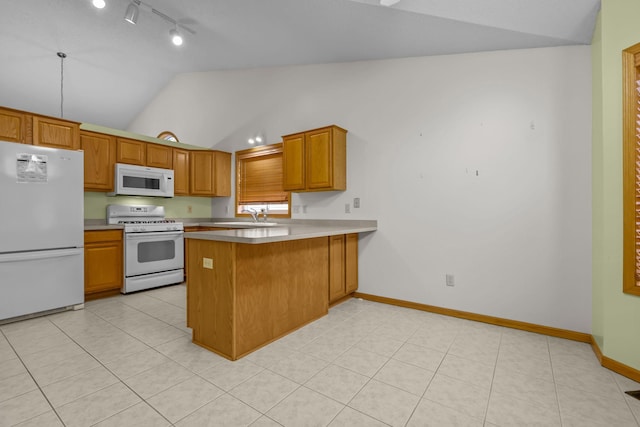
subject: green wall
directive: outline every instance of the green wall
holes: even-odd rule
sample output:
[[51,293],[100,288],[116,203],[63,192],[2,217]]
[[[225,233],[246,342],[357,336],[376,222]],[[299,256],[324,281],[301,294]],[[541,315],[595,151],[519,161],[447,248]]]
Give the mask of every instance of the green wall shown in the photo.
[[106,207],[110,204],[137,205],[160,205],[165,206],[165,213],[168,218],[212,218],[212,203],[211,198],[205,197],[186,197],[162,198],[123,196],[115,196],[111,197],[101,192],[84,192],[84,211],[85,219],[106,219]]
[[592,332],[604,355],[640,371],[640,297],[623,294],[622,289],[622,87],[622,67],[621,50],[640,42],[640,26],[637,21],[640,16],[640,3],[636,0],[602,0],[600,16],[592,46],[593,74],[593,249],[593,319]]

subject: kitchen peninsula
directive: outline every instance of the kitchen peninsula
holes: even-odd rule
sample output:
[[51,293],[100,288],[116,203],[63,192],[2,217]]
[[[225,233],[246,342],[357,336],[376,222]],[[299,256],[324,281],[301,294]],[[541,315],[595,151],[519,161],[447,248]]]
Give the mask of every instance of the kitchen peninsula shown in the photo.
[[193,330],[193,342],[232,360],[237,359],[302,326],[327,314],[330,303],[353,292],[357,286],[357,246],[358,234],[376,231],[377,221],[307,221],[252,228],[231,228],[222,223],[199,224],[203,226],[227,228],[216,231],[185,232],[187,281],[187,323]]

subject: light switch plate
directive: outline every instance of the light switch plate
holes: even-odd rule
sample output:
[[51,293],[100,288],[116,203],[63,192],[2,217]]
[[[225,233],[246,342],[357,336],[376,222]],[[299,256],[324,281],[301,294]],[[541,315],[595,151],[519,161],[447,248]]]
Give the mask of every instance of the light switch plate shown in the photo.
[[209,269],[213,269],[213,259],[209,258],[203,258],[203,268]]

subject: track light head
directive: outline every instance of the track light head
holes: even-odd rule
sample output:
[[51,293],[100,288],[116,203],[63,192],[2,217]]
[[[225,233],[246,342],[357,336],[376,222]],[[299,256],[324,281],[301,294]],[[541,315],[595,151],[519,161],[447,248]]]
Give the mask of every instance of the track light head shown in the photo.
[[181,46],[183,43],[183,38],[176,28],[172,29],[171,29],[169,33],[171,38],[172,43],[176,46]]
[[128,22],[135,25],[137,22],[139,11],[139,9],[137,5],[132,2],[127,7],[124,19]]
[[106,5],[105,0],[92,0],[92,2],[93,6],[99,9],[101,9],[105,7]]

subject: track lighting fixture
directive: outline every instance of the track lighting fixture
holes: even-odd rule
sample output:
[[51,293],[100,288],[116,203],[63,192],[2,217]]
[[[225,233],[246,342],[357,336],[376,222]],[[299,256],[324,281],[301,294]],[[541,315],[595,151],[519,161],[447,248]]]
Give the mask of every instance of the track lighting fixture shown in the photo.
[[[182,30],[186,31],[192,34],[196,32],[183,25],[181,25],[173,18],[159,11],[141,0],[130,0],[124,16],[125,21],[136,25],[141,8],[150,11],[161,18],[165,21],[173,25],[173,27],[169,32],[172,43],[176,46],[181,46],[184,41]],[[104,3],[104,0],[91,0],[95,3],[100,2]]]
[[176,46],[181,46],[183,43],[183,39],[176,26],[176,28],[170,30],[169,32],[171,39],[172,43]]
[[105,7],[106,5],[105,0],[92,0],[92,2],[93,6],[99,9],[101,9]]
[[132,1],[127,7],[124,19],[128,22],[135,25],[137,22],[139,12],[138,3],[137,5],[135,1]]

